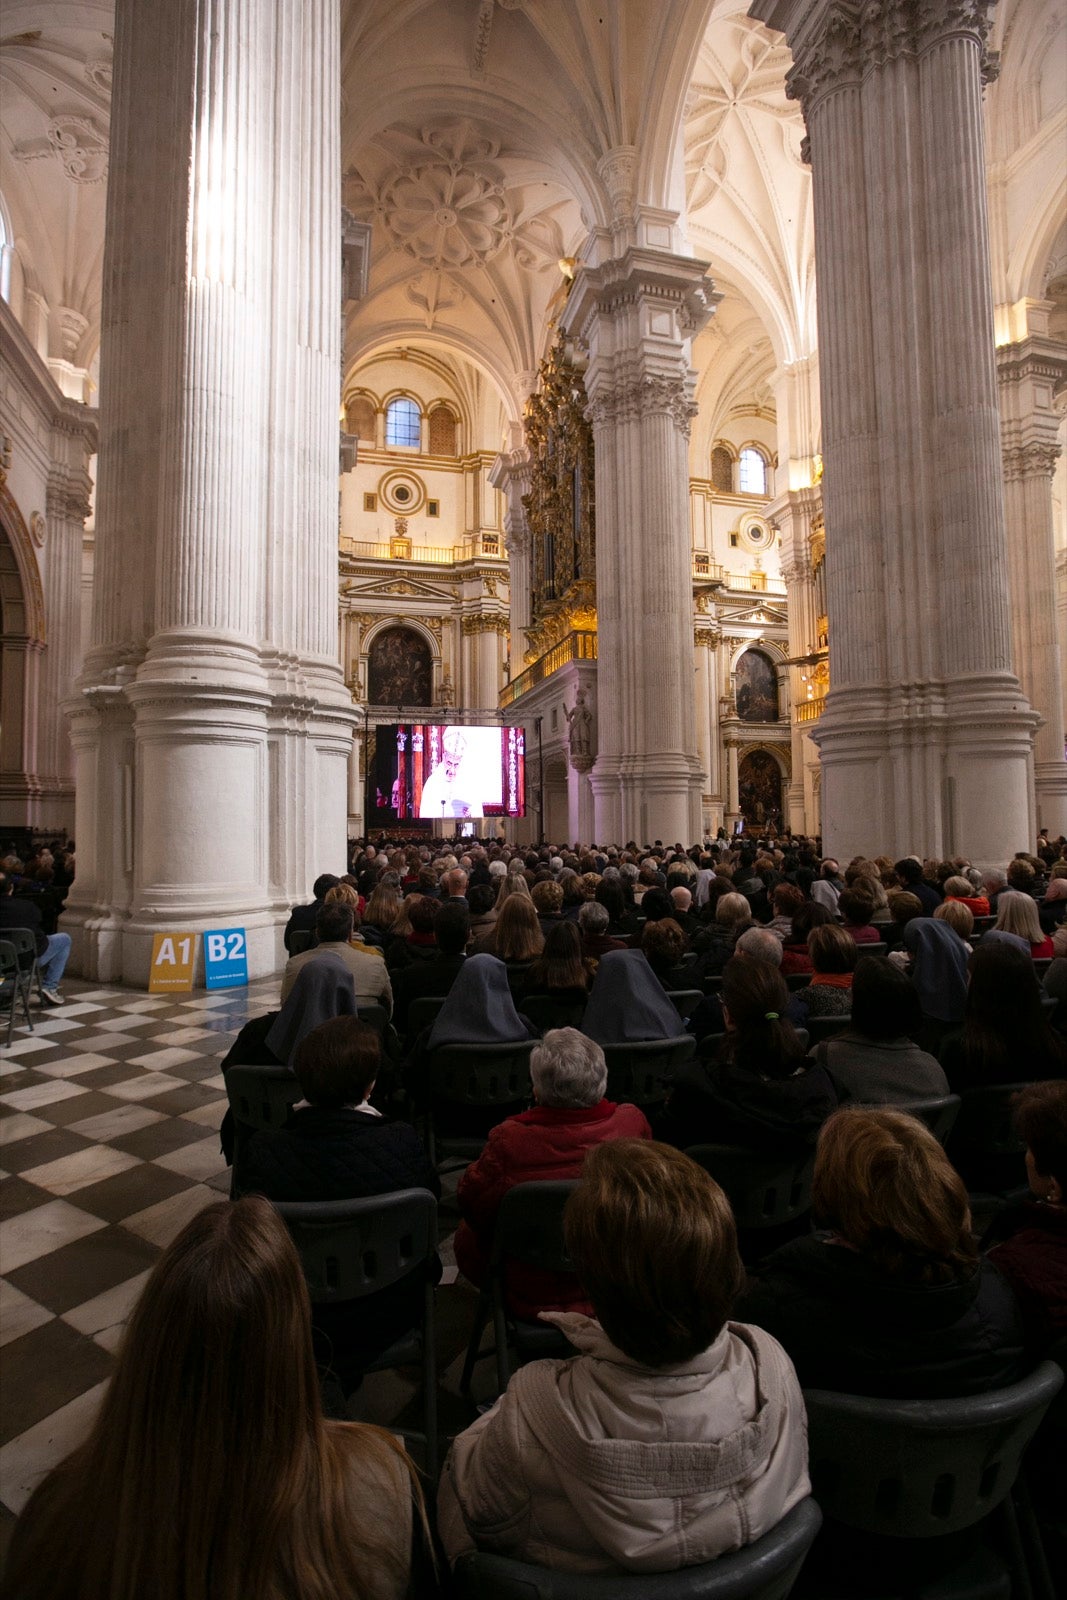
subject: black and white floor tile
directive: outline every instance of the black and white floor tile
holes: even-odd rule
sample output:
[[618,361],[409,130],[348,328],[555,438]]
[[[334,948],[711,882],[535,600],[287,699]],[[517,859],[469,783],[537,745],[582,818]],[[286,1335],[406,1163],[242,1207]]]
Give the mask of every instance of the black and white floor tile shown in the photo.
[[[171,997],[66,980],[62,1009],[35,1012],[33,1033],[17,1026],[11,1048],[0,1048],[0,1527],[5,1537],[40,1476],[72,1449],[91,1420],[111,1370],[125,1322],[155,1259],[194,1213],[229,1192],[229,1174],[220,1154],[218,1131],[227,1104],[219,1063],[244,1020],[276,1006],[279,978],[272,977],[238,989]],[[466,1425],[473,1413],[458,1397],[456,1380],[475,1305],[474,1291],[457,1279],[449,1246],[454,1220],[447,1198],[442,1205],[444,1281],[439,1297],[442,1429],[449,1434]],[[368,1377],[352,1413],[385,1424],[418,1426],[417,1373],[395,1372]],[[490,1379],[492,1361],[478,1367]]]

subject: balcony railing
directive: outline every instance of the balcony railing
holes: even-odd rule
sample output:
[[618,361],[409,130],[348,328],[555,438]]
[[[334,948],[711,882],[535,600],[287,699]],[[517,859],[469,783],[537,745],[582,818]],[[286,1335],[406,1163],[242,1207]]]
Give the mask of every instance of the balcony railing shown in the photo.
[[725,570],[721,564],[713,562],[701,552],[693,552],[692,575],[695,581],[718,585],[729,591],[748,593],[769,593],[779,595],[785,595],[785,584],[779,579],[769,579],[768,574],[758,571],[746,573],[738,573]]
[[597,661],[597,634],[593,631],[579,630],[570,633],[505,686],[500,692],[499,701],[500,709],[506,709],[561,668],[573,661]]
[[824,710],[826,699],[826,694],[799,702],[796,708],[798,723],[809,723],[818,720]]
[[354,559],[390,560],[435,565],[453,565],[473,560],[503,560],[503,553],[498,540],[491,536],[482,540],[479,550],[479,539],[469,539],[464,543],[446,547],[425,546],[409,540],[395,540],[391,543],[354,540],[342,535],[339,540],[339,553]]

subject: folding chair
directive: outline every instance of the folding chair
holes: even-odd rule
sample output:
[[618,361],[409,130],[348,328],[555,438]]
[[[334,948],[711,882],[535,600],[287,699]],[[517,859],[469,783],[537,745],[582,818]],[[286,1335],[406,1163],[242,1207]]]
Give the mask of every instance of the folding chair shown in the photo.
[[26,1022],[32,1033],[33,1027],[29,1006],[29,988],[30,974],[19,966],[17,947],[8,938],[0,941],[0,1006],[7,1006],[7,1044],[10,1048],[14,1026],[16,1004],[21,1000]]
[[961,1104],[960,1096],[951,1094],[943,1097],[922,1099],[904,1102],[894,1102],[890,1108],[915,1116],[929,1128],[944,1146],[955,1124]]
[[694,1038],[686,1033],[670,1039],[607,1045],[604,1050],[608,1070],[607,1097],[612,1100],[642,1106],[659,1105],[665,1098],[672,1070],[693,1057],[696,1047]]
[[235,1137],[231,1183],[231,1198],[235,1198],[241,1193],[240,1170],[243,1149],[250,1134],[258,1130],[272,1130],[282,1127],[288,1119],[292,1106],[303,1098],[300,1083],[288,1067],[277,1065],[233,1065],[224,1074],[229,1105],[233,1115]]
[[[430,1106],[426,1129],[426,1142],[431,1164],[447,1161],[470,1162],[484,1148],[489,1128],[525,1107],[531,1096],[529,1060],[537,1040],[529,1039],[506,1044],[450,1044],[427,1053]],[[469,1131],[463,1128],[445,1128],[435,1117],[435,1112],[454,1124],[469,1116]]]

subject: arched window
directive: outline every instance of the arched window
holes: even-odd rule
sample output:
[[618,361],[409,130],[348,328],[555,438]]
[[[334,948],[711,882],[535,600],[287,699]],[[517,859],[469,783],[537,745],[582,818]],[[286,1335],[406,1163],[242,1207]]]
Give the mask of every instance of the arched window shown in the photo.
[[428,414],[429,453],[452,456],[456,455],[456,443],[457,429],[456,418],[448,406],[440,404],[433,407]]
[[400,397],[389,403],[386,415],[386,432],[385,441],[387,446],[416,448],[420,446],[421,411],[416,401],[406,397]]
[[365,395],[353,395],[347,401],[345,407],[346,431],[359,439],[372,445],[375,443],[375,433],[376,413],[373,401]]
[[733,458],[729,449],[722,445],[716,445],[711,451],[711,477],[713,488],[724,493],[733,493]]
[[739,491],[745,493],[765,495],[767,491],[767,476],[768,464],[766,459],[759,450],[749,447],[741,451],[739,467]]

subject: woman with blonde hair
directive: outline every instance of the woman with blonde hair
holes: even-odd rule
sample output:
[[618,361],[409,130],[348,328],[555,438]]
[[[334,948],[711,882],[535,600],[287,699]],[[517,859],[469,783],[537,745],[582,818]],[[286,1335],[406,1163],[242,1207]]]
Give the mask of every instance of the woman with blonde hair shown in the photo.
[[1014,1382],[1024,1370],[1022,1321],[1013,1293],[995,1268],[977,1256],[966,1187],[934,1135],[918,1119],[892,1109],[856,1106],[839,1109],[823,1126],[816,1151],[812,1203],[819,1232],[790,1242],[766,1259],[735,1313],[775,1334],[792,1358],[803,1386],[860,1394],[922,1398],[970,1395]]
[[997,899],[997,912],[996,929],[1026,939],[1033,959],[1051,958],[1054,953],[1052,940],[1041,928],[1037,905],[1030,895],[1019,890],[1009,889],[1001,892]]
[[525,970],[533,960],[541,954],[544,946],[544,937],[533,901],[529,895],[512,894],[503,904],[489,937],[489,953],[494,954],[509,967],[509,971],[520,968]]
[[499,878],[499,886],[493,910],[499,915],[508,899],[515,896],[531,901],[531,890],[521,870],[516,873],[506,873]]
[[947,898],[935,910],[933,919],[945,922],[959,935],[969,953],[972,949],[969,940],[974,928],[974,916],[969,906],[962,898],[954,899]]
[[265,1198],[210,1204],[192,1219],[159,1259],[134,1310],[113,1377],[89,1437],[37,1487],[13,1534],[7,1572],[11,1593],[23,1600],[265,1600],[337,1600],[402,1600],[411,1584],[413,1506],[419,1545],[425,1532],[421,1493],[409,1458],[383,1428],[324,1420],[312,1350],[309,1301],[299,1258],[284,1224]]

